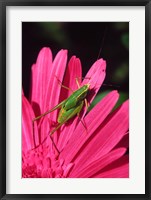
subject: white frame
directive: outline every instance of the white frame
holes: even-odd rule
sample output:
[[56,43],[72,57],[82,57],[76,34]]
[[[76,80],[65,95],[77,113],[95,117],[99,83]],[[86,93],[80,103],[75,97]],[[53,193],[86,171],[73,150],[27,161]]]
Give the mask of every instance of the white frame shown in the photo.
[[[7,134],[6,138],[7,144],[7,150],[6,154],[7,162],[6,166],[7,182],[6,193],[10,194],[91,194],[145,194],[145,6],[135,7],[124,7],[120,6],[116,7],[105,7],[101,6],[95,7],[52,7],[32,7],[8,6],[6,10],[6,20],[7,62],[7,108]],[[23,21],[129,21],[130,27],[130,107],[130,178],[125,179],[119,178],[121,179],[21,179],[21,150],[21,124],[21,83],[21,72],[22,60],[21,56],[22,52],[21,42],[22,40],[21,35],[21,25]]]

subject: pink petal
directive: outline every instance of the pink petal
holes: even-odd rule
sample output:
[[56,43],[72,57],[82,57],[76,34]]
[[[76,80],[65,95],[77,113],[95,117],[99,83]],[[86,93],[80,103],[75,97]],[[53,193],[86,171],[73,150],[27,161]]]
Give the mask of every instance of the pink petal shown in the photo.
[[129,178],[129,157],[130,156],[126,155],[124,156],[113,163],[106,167],[98,173],[91,178]]
[[83,80],[82,85],[89,83],[90,83],[90,92],[87,99],[89,103],[91,103],[95,97],[103,82],[105,78],[106,72],[106,61],[102,60],[104,59],[100,59],[96,61],[92,66],[86,75],[85,79]]
[[79,84],[81,84],[82,70],[81,63],[79,59],[77,58],[75,57],[77,56],[72,56],[68,64],[68,66],[65,73],[64,77],[63,82],[62,84],[67,87],[71,89],[72,89],[72,91],[71,90],[66,90],[68,89],[61,88],[61,95],[60,102],[69,97],[72,93],[72,92],[73,91],[77,90],[78,88],[77,84],[76,83],[76,78],[78,78]]
[[40,145],[42,142],[42,144],[47,146],[50,142],[48,138],[49,138],[50,129],[50,125],[51,126],[49,122],[50,122],[47,116],[46,115],[43,119],[42,124],[38,124],[38,129],[39,133]]
[[24,95],[22,95],[22,147],[24,152],[26,152],[26,151],[31,149],[35,147],[35,145],[38,145],[39,143],[38,133],[36,124],[35,123],[34,130],[34,136],[36,137],[33,137],[33,133],[32,120],[35,116],[30,104],[29,103],[27,99],[26,99]]
[[123,147],[128,148],[129,146],[129,135],[127,132],[127,134],[123,136],[123,137],[119,142],[114,148],[114,149],[117,148]]
[[110,164],[119,158],[125,153],[126,149],[124,148],[120,148],[115,150],[114,150],[102,157],[101,157],[94,161],[90,163],[86,166],[78,169],[73,170],[75,169],[73,168],[72,172],[71,172],[69,177],[83,178],[87,178],[91,177],[98,172],[103,168],[108,165]]
[[105,122],[105,125],[100,126],[96,131],[94,134],[96,136],[92,138],[92,137],[88,139],[83,146],[83,149],[78,152],[78,155],[75,161],[74,162],[77,167],[83,166],[90,162],[91,162],[99,157],[104,155],[106,154],[114,148],[116,144],[120,141],[125,134],[125,133],[128,129],[129,125],[128,101],[126,101],[119,109],[112,114],[112,117],[109,121]]
[[48,88],[48,84],[50,77],[51,68],[52,64],[52,54],[50,49],[45,47],[40,52],[37,59],[36,64],[35,63],[32,67],[32,75],[31,94],[31,103],[36,115],[37,116],[44,112],[45,111],[44,102],[46,95],[46,89]]
[[[72,89],[73,91],[78,89],[78,87],[76,83],[76,78],[82,77],[82,72],[81,63],[79,59],[74,56],[70,59],[65,75],[65,77],[63,82],[63,86],[64,85]],[[76,120],[73,120],[72,125],[69,126],[67,125],[62,126],[62,128],[61,135],[59,132],[59,140],[57,146],[60,150],[62,150],[70,138],[74,131],[76,123]],[[61,98],[60,102],[70,96],[72,92],[63,88],[61,90]],[[81,83],[80,80],[81,79],[78,79],[79,83]]]
[[[67,56],[67,52],[66,50],[62,50],[60,51],[59,51],[54,60],[51,68],[51,72],[49,76],[48,86],[45,90],[45,101],[43,102],[45,106],[45,112],[49,110],[55,106],[59,103],[60,93],[61,87],[59,84],[58,80],[60,80],[62,82],[66,66]],[[50,128],[49,124],[46,124],[48,125],[42,123],[40,129],[41,127],[41,135],[43,135],[42,138],[44,138],[48,136],[48,134],[47,130],[49,129],[49,133],[51,131]],[[55,122],[56,123],[57,121],[58,109],[47,115],[50,121],[50,124]],[[53,136],[55,137],[54,140],[56,143],[55,138],[56,140],[56,134]]]
[[[86,76],[86,77],[82,83],[82,85],[87,84],[85,83],[90,83],[90,89],[91,89],[87,99],[89,103],[93,100],[100,87],[104,80],[105,76],[106,62],[102,59],[100,59],[94,63],[89,71]],[[71,126],[69,122],[69,126],[65,125],[61,132],[60,138],[62,138],[63,139],[59,139],[59,143],[58,146],[60,150],[62,150],[69,140],[73,133],[79,121],[79,119],[77,118],[72,121],[72,125]],[[78,77],[78,74],[73,73],[73,76],[70,77],[72,81],[73,86],[74,84],[75,89],[77,89],[76,83],[74,79]],[[76,60],[76,62],[73,60],[71,60],[73,63],[74,61],[77,66],[79,65],[79,60]],[[84,111],[82,115],[82,112],[80,118],[83,118],[81,117],[85,115]],[[81,77],[81,72],[80,70],[79,77]],[[81,69],[81,63],[79,68]],[[86,113],[86,109],[85,107],[85,111]],[[80,79],[79,80],[80,82]]]
[[[51,72],[48,84],[48,88],[49,89],[45,90],[46,94],[46,110],[48,110],[52,108],[58,104],[59,102],[61,87],[59,84],[58,79],[61,83],[62,82],[66,67],[67,56],[67,52],[66,50],[63,50],[59,51],[54,60],[52,65]],[[57,111],[54,111],[52,116],[51,117],[52,120],[56,121],[57,117]]]
[[70,172],[70,171],[74,165],[75,164],[71,163],[64,169],[64,175],[63,173],[64,177],[67,177]]
[[84,119],[84,122],[87,128],[87,132],[81,123],[79,123],[79,124],[71,138],[69,142],[61,153],[60,156],[64,158],[67,163],[71,162],[77,154],[81,148],[85,143],[94,133],[94,132],[97,128],[103,121],[110,112],[114,106],[118,99],[119,95],[117,92],[118,91],[114,91],[110,93],[99,102],[88,114]]

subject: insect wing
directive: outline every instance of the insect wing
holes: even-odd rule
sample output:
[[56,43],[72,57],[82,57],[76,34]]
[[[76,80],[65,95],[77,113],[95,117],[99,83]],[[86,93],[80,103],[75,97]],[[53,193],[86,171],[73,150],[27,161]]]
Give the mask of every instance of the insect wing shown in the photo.
[[85,85],[83,86],[74,92],[73,93],[68,99],[67,98],[64,106],[66,111],[67,110],[68,110],[78,105],[80,101],[84,100],[86,96],[88,91],[88,87],[90,86],[87,85]]
[[84,104],[84,101],[81,101],[79,105],[75,107],[68,110],[65,110],[64,106],[63,109],[62,107],[59,113],[58,119],[58,123],[63,123],[64,122],[65,123],[66,122],[73,117],[81,112],[82,109]]

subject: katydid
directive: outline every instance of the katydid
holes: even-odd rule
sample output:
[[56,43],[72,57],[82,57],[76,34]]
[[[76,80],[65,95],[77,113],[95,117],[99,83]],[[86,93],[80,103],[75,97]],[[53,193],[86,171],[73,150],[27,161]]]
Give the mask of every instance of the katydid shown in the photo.
[[[60,109],[57,121],[58,123],[57,127],[53,129],[50,133],[51,136],[55,131],[56,131],[65,123],[70,119],[77,115],[78,117],[84,105],[84,101],[86,105],[86,109],[88,106],[88,102],[87,104],[86,96],[87,96],[90,85],[89,83],[84,85],[81,87],[80,87],[78,82],[76,79],[77,84],[79,88],[71,94],[68,98],[64,100],[53,108],[49,110],[41,115],[33,119],[33,123],[37,120],[51,112],[57,109]],[[69,89],[71,89],[64,86],[63,86],[64,88]]]

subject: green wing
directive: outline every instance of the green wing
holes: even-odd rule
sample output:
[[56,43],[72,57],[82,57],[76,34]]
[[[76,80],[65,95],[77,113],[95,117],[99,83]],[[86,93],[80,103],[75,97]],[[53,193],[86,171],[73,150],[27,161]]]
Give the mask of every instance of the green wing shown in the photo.
[[64,110],[66,109],[63,107],[61,109],[59,113],[58,119],[58,123],[63,123],[61,122],[65,123],[66,122],[73,117],[81,112],[82,109],[84,104],[84,101],[82,101],[79,103],[80,104],[68,110]]

